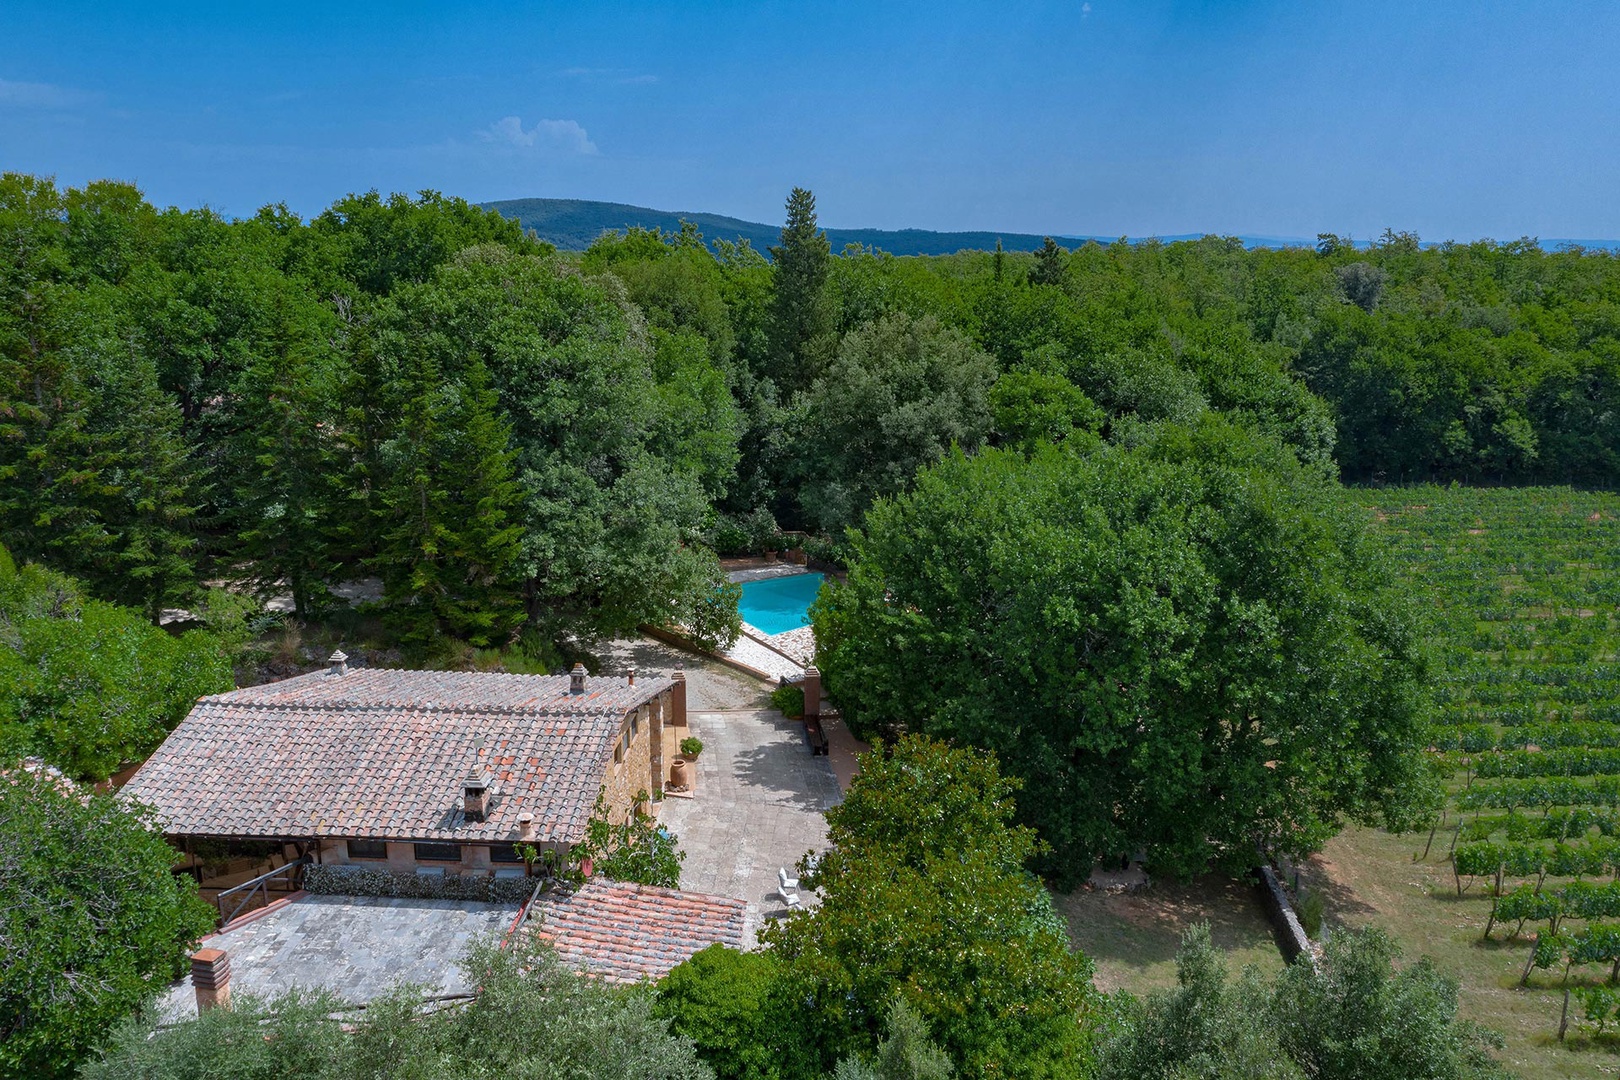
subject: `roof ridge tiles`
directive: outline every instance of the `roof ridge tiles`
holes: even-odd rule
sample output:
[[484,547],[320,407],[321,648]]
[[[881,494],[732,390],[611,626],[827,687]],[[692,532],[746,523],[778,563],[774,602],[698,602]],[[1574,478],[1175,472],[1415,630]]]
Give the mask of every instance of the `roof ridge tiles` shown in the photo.
[[488,702],[449,703],[405,700],[367,701],[351,699],[311,699],[305,700],[234,698],[223,695],[209,695],[199,699],[198,704],[220,705],[243,709],[327,710],[337,708],[372,711],[389,711],[410,710],[428,712],[469,713],[544,713],[552,715],[565,715],[618,711],[620,705],[612,703],[598,703],[594,709],[577,709],[578,702],[560,701],[554,706],[546,703],[523,705]]

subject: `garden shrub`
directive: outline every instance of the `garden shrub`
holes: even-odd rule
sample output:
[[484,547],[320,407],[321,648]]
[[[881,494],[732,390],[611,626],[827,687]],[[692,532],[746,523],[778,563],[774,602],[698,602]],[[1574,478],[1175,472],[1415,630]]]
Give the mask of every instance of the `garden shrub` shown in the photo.
[[794,684],[780,686],[770,694],[771,704],[789,718],[798,719],[804,715],[804,694],[802,686]]

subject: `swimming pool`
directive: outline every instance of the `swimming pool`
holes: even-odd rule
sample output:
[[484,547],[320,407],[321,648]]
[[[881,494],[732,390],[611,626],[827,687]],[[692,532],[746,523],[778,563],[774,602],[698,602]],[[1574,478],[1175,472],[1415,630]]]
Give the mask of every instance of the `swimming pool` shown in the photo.
[[809,625],[808,610],[824,579],[822,573],[805,573],[765,579],[743,583],[739,610],[743,621],[770,635],[781,633]]

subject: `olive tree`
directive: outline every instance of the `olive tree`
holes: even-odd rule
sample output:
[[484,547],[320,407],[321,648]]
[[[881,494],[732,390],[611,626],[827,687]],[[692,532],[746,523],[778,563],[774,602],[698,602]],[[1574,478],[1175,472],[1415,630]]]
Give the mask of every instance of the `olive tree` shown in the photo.
[[51,769],[0,763],[0,1078],[71,1077],[81,1059],[105,1039],[110,1028],[183,971],[189,946],[214,926],[212,910],[198,899],[192,879],[171,874],[176,852],[160,836],[149,813],[118,798],[76,786]]

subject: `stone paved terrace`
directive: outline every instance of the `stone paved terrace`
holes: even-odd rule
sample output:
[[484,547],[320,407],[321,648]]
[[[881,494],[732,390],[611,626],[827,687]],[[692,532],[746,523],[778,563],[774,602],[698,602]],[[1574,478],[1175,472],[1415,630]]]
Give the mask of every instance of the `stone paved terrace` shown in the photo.
[[[516,917],[519,906],[415,899],[357,898],[308,894],[204,940],[204,946],[226,950],[230,961],[232,993],[272,996],[296,986],[328,989],[350,1003],[366,1003],[402,981],[429,987],[429,994],[466,992],[457,964],[470,941],[481,935],[504,933]],[[195,999],[189,976],[170,991],[164,1004],[166,1013],[175,1017],[195,1014]]]
[[[785,913],[781,901],[775,897],[778,867],[791,867],[808,851],[827,847],[824,811],[841,801],[840,790],[828,757],[811,756],[801,723],[788,720],[772,709],[693,713],[689,718],[693,731],[705,744],[699,759],[695,799],[667,798],[661,803],[660,820],[676,835],[687,856],[681,875],[682,889],[746,900],[745,941],[751,945],[761,921]],[[807,903],[814,898],[807,892],[800,893]]]

